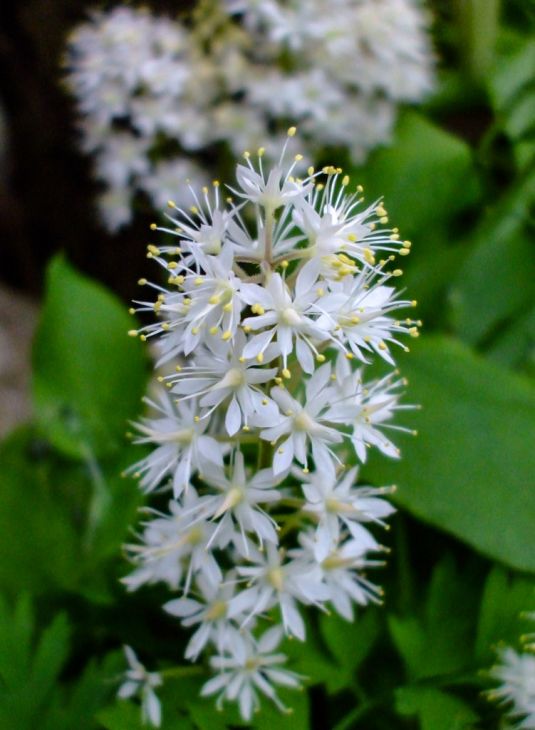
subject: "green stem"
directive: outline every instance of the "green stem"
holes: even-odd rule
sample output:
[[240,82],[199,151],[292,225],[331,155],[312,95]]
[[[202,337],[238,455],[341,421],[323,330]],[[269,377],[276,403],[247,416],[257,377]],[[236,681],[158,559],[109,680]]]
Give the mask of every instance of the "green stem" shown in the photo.
[[457,14],[457,21],[461,47],[464,58],[464,62],[473,79],[478,80],[483,79],[493,61],[496,41],[499,25],[501,0],[456,0]]
[[89,444],[85,443],[83,446],[85,461],[87,467],[90,475],[93,489],[89,506],[87,525],[83,543],[85,550],[89,551],[93,544],[96,532],[111,501],[111,495],[107,484],[104,478],[99,464]]
[[181,678],[204,675],[206,672],[202,666],[191,665],[193,666],[179,666],[173,667],[159,671],[159,673],[164,679],[171,678]]

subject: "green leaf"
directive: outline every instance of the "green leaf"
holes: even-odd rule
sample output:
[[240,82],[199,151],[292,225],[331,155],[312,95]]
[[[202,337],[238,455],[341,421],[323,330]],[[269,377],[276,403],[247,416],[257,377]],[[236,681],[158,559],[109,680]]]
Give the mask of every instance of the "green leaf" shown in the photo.
[[402,368],[409,380],[407,401],[421,404],[421,410],[405,416],[405,422],[419,429],[417,438],[399,438],[403,458],[398,461],[389,460],[372,451],[362,476],[378,484],[398,483],[399,489],[396,498],[400,504],[421,519],[458,537],[481,552],[520,570],[535,571],[535,553],[533,549],[533,526],[535,514],[535,491],[531,487],[535,470],[535,389],[526,381],[475,355],[459,342],[445,337],[424,337],[412,347],[412,354],[403,359]]
[[2,465],[2,478],[0,482],[0,499],[2,506],[0,513],[0,586],[3,591],[14,596],[22,590],[31,591],[35,594],[60,588],[70,589],[79,582],[80,560],[79,538],[77,532],[78,525],[56,481],[52,477],[50,465],[45,459],[41,459],[43,444],[32,437],[31,430],[26,429],[13,435],[0,446],[0,461]]
[[535,611],[535,579],[526,576],[512,575],[499,566],[495,566],[489,574],[482,597],[476,643],[476,657],[480,666],[490,665],[495,656],[494,649],[499,642],[504,642],[511,645],[517,644],[521,634],[532,631],[533,623],[522,617],[523,612]]
[[401,116],[392,145],[375,153],[358,174],[365,187],[366,196],[368,200],[384,197],[391,225],[399,227],[403,237],[416,236],[414,257],[417,257],[418,244],[424,249],[429,229],[434,231],[477,200],[479,193],[479,186],[470,148],[461,140],[443,130],[418,113],[410,111]]
[[[0,445],[0,461],[2,465],[2,478],[0,482],[0,587],[8,595],[16,595],[22,590],[31,591],[34,595],[64,590],[82,593],[93,600],[104,601],[117,577],[112,570],[120,559],[120,549],[142,501],[142,495],[132,480],[120,478],[120,470],[140,456],[138,448],[130,446],[113,459],[93,463],[91,469],[87,464],[62,460],[29,428],[23,428]],[[95,469],[105,487],[107,498],[105,508],[96,521],[90,520]]]
[[49,266],[47,277],[47,292],[33,350],[33,397],[37,420],[55,446],[71,456],[85,457],[89,451],[94,454],[108,453],[120,446],[127,421],[137,414],[146,379],[144,356],[139,342],[127,336],[127,331],[132,328],[132,321],[121,303],[101,286],[78,273],[61,258],[55,258]]
[[100,711],[97,715],[97,719],[101,727],[107,730],[142,730],[144,727],[141,721],[141,709],[131,701],[116,701],[116,702]]
[[22,596],[12,613],[4,599],[0,599],[0,727],[30,730],[38,726],[39,719],[44,713],[59,674],[67,658],[69,647],[69,629],[65,616],[59,614],[42,633],[34,647],[34,618],[28,597]]
[[[424,609],[421,615],[412,615],[404,617],[389,616],[388,621],[393,640],[407,667],[408,678],[412,681],[455,674],[465,670],[471,664],[473,639],[476,618],[475,614],[476,604],[473,586],[473,576],[463,576],[457,570],[452,560],[447,555],[434,569],[425,601]],[[463,606],[463,610],[459,611],[459,606]]]
[[460,269],[451,288],[450,296],[452,324],[461,338],[471,344],[480,343],[501,325],[507,326],[510,316],[521,314],[535,304],[535,288],[533,277],[535,266],[535,257],[528,225],[531,207],[535,198],[535,177],[527,176],[520,181],[500,204],[490,211],[477,233],[473,247]]
[[352,684],[354,680],[355,672],[371,651],[380,631],[378,615],[372,609],[368,609],[352,622],[348,622],[337,615],[321,615],[320,620],[320,631],[337,664],[325,678],[328,693],[335,693]]
[[420,721],[421,730],[466,730],[473,727],[478,718],[468,705],[458,698],[450,694],[434,688],[426,687],[403,687],[396,690],[396,710],[400,715],[417,716]]

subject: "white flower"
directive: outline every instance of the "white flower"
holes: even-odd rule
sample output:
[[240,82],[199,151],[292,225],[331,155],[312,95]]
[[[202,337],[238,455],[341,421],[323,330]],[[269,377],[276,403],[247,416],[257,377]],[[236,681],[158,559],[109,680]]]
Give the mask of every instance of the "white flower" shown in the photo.
[[287,710],[278,697],[272,685],[278,685],[296,688],[300,686],[299,675],[279,667],[287,660],[283,653],[274,653],[282,638],[280,627],[276,626],[265,632],[259,640],[255,640],[251,635],[244,635],[222,654],[212,657],[210,664],[218,673],[204,685],[201,694],[207,696],[218,693],[217,705],[220,710],[225,699],[238,701],[242,718],[246,721],[250,720],[254,711],[259,709],[258,691],[272,700],[281,711]]
[[493,678],[499,681],[500,685],[490,693],[491,698],[496,698],[509,706],[508,714],[513,718],[517,718],[514,727],[529,730],[535,729],[535,655],[528,653],[519,653],[510,647],[504,647],[499,650],[499,663],[491,669],[490,674]]
[[177,206],[186,206],[191,205],[191,187],[199,188],[206,183],[206,176],[203,170],[191,160],[181,157],[168,160],[159,161],[145,173],[139,176],[138,187],[149,196],[155,208],[162,209],[166,206],[169,200],[173,200]]
[[314,371],[314,356],[319,354],[315,344],[326,340],[329,335],[317,325],[318,310],[316,303],[319,298],[317,280],[319,275],[320,263],[316,260],[312,260],[303,266],[296,278],[294,296],[279,273],[272,274],[265,287],[254,284],[244,284],[241,288],[242,300],[251,305],[257,316],[249,317],[243,321],[244,326],[254,331],[263,330],[260,334],[254,336],[244,348],[244,356],[248,358],[261,356],[276,336],[277,351],[281,356],[286,370],[288,357],[293,350],[295,341],[297,359],[305,372],[310,373]]
[[215,586],[219,585],[222,579],[222,572],[209,547],[213,549],[225,547],[233,536],[221,529],[216,540],[212,539],[217,528],[213,523],[198,517],[199,512],[204,508],[205,500],[197,496],[194,489],[190,488],[184,496],[182,504],[173,500],[169,504],[170,515],[160,515],[145,524],[145,528],[141,537],[141,544],[131,544],[126,546],[130,558],[138,567],[128,576],[121,580],[131,590],[136,590],[142,585],[163,582],[176,591],[182,583],[186,594],[189,590],[192,579],[200,572],[208,582]]
[[181,618],[182,625],[187,628],[194,626],[199,626],[188,643],[185,653],[185,657],[194,661],[209,642],[213,643],[219,652],[230,649],[235,642],[241,640],[237,624],[240,620],[240,616],[234,617],[236,623],[231,622],[228,618],[229,603],[235,593],[234,575],[229,573],[222,584],[218,586],[208,581],[201,575],[197,578],[196,583],[200,593],[199,598],[184,597],[167,602],[163,607],[169,614]]
[[408,334],[414,337],[418,336],[417,323],[409,318],[402,322],[392,319],[389,314],[395,310],[413,306],[413,301],[397,300],[397,293],[395,289],[382,283],[383,277],[377,282],[372,281],[377,273],[372,269],[364,269],[354,277],[346,276],[339,282],[330,282],[329,293],[320,301],[324,315],[318,321],[318,325],[331,332],[332,337],[339,342],[342,349],[353,353],[361,362],[369,363],[369,355],[373,353],[377,354],[393,366],[394,361],[387,343],[395,344],[405,350],[409,349],[396,338],[400,334]]
[[392,458],[399,458],[401,452],[383,432],[386,429],[413,432],[403,427],[386,423],[393,417],[394,411],[412,407],[398,404],[399,396],[398,389],[407,383],[402,379],[393,379],[397,373],[385,375],[381,380],[363,383],[361,371],[352,371],[348,360],[340,354],[337,359],[335,388],[333,388],[333,397],[330,407],[324,414],[324,418],[332,423],[352,427],[350,438],[358,458],[363,464],[367,458],[367,448],[374,446],[384,454]]
[[231,602],[229,615],[248,614],[244,624],[252,618],[275,606],[279,607],[284,628],[287,634],[305,640],[305,625],[297,606],[298,602],[309,604],[319,604],[328,598],[329,594],[321,583],[321,576],[317,567],[311,563],[307,566],[298,561],[284,561],[280,551],[271,543],[267,543],[265,552],[254,555],[255,564],[251,566],[239,566],[237,570],[240,575],[247,577],[252,586],[239,593]]
[[[299,160],[295,160],[285,172],[280,164],[271,168],[266,178],[262,165],[262,157],[259,155],[259,170],[255,169],[248,155],[246,155],[247,165],[238,165],[236,171],[237,182],[239,186],[238,190],[232,189],[239,197],[257,204],[272,213],[287,203],[294,202],[305,195],[312,185],[308,182],[299,182],[292,176],[295,166]],[[281,163],[285,152],[284,147],[281,154]]]
[[146,403],[163,417],[145,418],[135,426],[142,435],[135,439],[135,443],[150,443],[158,446],[146,457],[129,468],[126,472],[140,477],[140,486],[147,492],[154,490],[165,478],[171,478],[175,497],[179,496],[188,486],[192,475],[203,464],[207,462],[218,464],[223,464],[223,447],[211,436],[205,433],[209,425],[209,420],[200,417],[196,401],[176,402],[163,390],[157,403],[145,398]]
[[118,691],[118,697],[122,699],[126,699],[138,694],[141,700],[142,716],[142,723],[148,722],[155,727],[160,727],[161,723],[161,705],[154,689],[162,684],[161,676],[155,672],[148,672],[145,668],[139,661],[134,651],[128,646],[123,647],[129,668],[125,673],[125,680]]
[[[226,403],[225,427],[230,436],[235,435],[242,426],[248,428],[248,422],[253,414],[266,409],[277,412],[274,402],[266,396],[260,386],[272,380],[277,372],[277,368],[259,368],[257,360],[247,361],[242,354],[245,342],[245,337],[242,332],[237,332],[235,343],[225,342],[217,338],[208,339],[206,350],[201,350],[189,366],[177,366],[180,372],[167,377],[173,385],[172,392],[187,397],[199,397],[200,405],[212,411]],[[265,351],[264,362],[269,362],[278,354],[273,347]]]
[[355,542],[360,544],[365,551],[379,550],[379,546],[372,534],[361,523],[370,522],[385,526],[384,519],[392,514],[395,510],[390,503],[379,497],[392,491],[392,488],[355,487],[358,471],[353,467],[338,480],[333,465],[328,462],[321,469],[306,476],[302,486],[306,501],[302,509],[316,516],[318,523],[315,534],[315,559],[321,562],[339,543],[342,529],[346,528]]
[[218,528],[214,534],[214,538],[220,529],[226,532],[233,530],[235,525],[239,528],[240,542],[238,536],[235,541],[239,548],[241,542],[243,553],[247,555],[249,553],[246,533],[255,533],[261,548],[265,540],[276,545],[278,541],[275,521],[259,506],[278,502],[281,497],[280,492],[274,488],[284,475],[275,477],[271,469],[264,469],[255,473],[247,479],[242,451],[236,451],[231,476],[227,477],[223,468],[219,468],[207,464],[203,474],[203,482],[221,492],[216,496],[207,496],[203,516],[218,521]]
[[266,426],[260,433],[261,439],[276,442],[284,436],[288,436],[276,447],[273,462],[274,474],[280,474],[290,466],[294,458],[307,468],[308,462],[308,448],[310,444],[314,461],[318,468],[335,458],[331,445],[342,442],[342,434],[327,424],[328,420],[324,415],[332,396],[330,363],[326,363],[316,370],[315,374],[305,383],[305,401],[303,405],[284,389],[276,387],[271,390],[271,395],[278,405],[283,415],[260,414],[254,419],[258,424]]
[[353,604],[364,606],[370,602],[381,603],[382,589],[370,582],[361,572],[367,568],[383,564],[378,561],[372,561],[366,557],[367,549],[361,540],[349,539],[338,545],[325,556],[318,559],[317,552],[317,545],[314,534],[304,532],[299,534],[299,541],[302,547],[291,551],[291,555],[298,564],[301,560],[307,566],[313,559],[318,571],[317,576],[318,584],[327,594],[335,609],[342,617],[349,621],[353,621]]

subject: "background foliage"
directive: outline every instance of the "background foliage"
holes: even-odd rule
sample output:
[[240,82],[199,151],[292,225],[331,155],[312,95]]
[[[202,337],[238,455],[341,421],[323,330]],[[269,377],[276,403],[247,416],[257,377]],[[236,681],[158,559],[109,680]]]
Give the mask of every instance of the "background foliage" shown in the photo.
[[[521,0],[504,3],[499,26],[479,22],[495,3],[461,0],[456,4],[435,2],[437,50],[442,58],[439,89],[426,109],[402,114],[392,147],[378,151],[362,169],[353,171],[371,200],[383,195],[392,220],[414,244],[404,274],[408,293],[419,300],[425,332],[399,364],[409,381],[408,400],[423,406],[405,418],[420,434],[403,440],[401,462],[372,458],[361,476],[373,484],[396,482],[398,514],[386,542],[393,552],[381,576],[386,588],[385,607],[363,611],[352,625],[330,615],[313,618],[305,645],[287,642],[294,668],[307,677],[307,691],[287,698],[295,713],[287,718],[266,705],[253,727],[331,730],[406,728],[441,730],[500,727],[499,713],[482,695],[498,641],[514,644],[527,628],[518,614],[535,608],[535,492],[532,481],[535,470],[535,255],[533,247],[535,188],[535,6]],[[139,342],[125,336],[132,323],[123,301],[75,269],[61,254],[49,263],[42,314],[33,352],[33,421],[0,444],[0,727],[13,728],[134,730],[140,726],[139,709],[130,702],[115,703],[116,679],[124,667],[119,650],[122,643],[132,644],[150,669],[176,664],[187,638],[161,609],[158,588],[128,596],[117,580],[129,569],[120,551],[142,501],[134,483],[120,477],[122,469],[137,458],[123,436],[129,420],[137,416],[148,370]],[[22,228],[10,218],[17,265],[8,272],[12,282],[35,287],[40,282],[39,266],[51,252],[53,232],[79,265],[111,284],[124,296],[136,278],[145,240],[135,229],[111,243],[93,224],[66,229],[36,203],[43,220],[44,250],[34,257],[27,233],[40,237],[30,209]],[[220,715],[197,694],[204,677],[188,666],[167,680],[163,690],[164,729],[220,730],[244,726],[232,708]],[[56,163],[57,183],[52,211],[73,206],[66,219],[84,207]],[[6,19],[17,27],[33,28],[22,2]],[[7,108],[14,121],[12,80],[17,76],[9,62]],[[26,204],[15,175],[9,195]],[[54,31],[60,37],[72,19],[50,4],[65,25]],[[124,267],[114,267],[126,250],[134,252]],[[23,154],[15,171],[24,172],[27,156]],[[34,39],[33,60],[43,51]],[[58,79],[57,53],[50,72]],[[12,127],[15,153],[20,133]],[[32,261],[24,264],[24,245]],[[77,175],[86,174],[78,159]]]

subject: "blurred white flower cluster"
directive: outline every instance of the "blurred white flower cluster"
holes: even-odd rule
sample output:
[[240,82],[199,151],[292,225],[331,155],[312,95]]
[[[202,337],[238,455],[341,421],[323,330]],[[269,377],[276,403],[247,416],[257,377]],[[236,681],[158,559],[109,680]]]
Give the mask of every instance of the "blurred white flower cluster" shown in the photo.
[[[276,649],[284,635],[305,641],[304,606],[334,611],[352,621],[354,607],[381,601],[382,591],[364,573],[381,562],[370,556],[383,550],[369,528],[383,525],[394,509],[384,498],[392,489],[357,485],[359,464],[372,447],[395,459],[400,453],[386,433],[402,427],[389,423],[398,409],[401,381],[394,367],[392,346],[408,347],[398,341],[402,335],[417,336],[418,321],[397,318],[397,310],[413,307],[416,302],[400,299],[392,282],[403,272],[391,266],[395,256],[409,254],[410,242],[401,240],[397,229],[386,228],[388,214],[381,203],[363,205],[362,190],[334,167],[300,172],[302,154],[287,162],[293,127],[277,164],[267,166],[262,147],[254,164],[248,152],[227,198],[218,181],[198,192],[191,188],[191,205],[183,210],[170,200],[169,226],[157,227],[163,242],[148,246],[148,254],[164,274],[153,284],[142,278],[140,284],[152,292],[134,311],[157,318],[130,334],[156,343],[169,374],[159,376],[161,394],[149,401],[152,411],[138,425],[138,443],[151,444],[153,451],[130,469],[145,492],[172,493],[167,512],[149,510],[137,542],[126,547],[136,569],[124,580],[130,590],[161,581],[179,594],[163,607],[194,632],[184,655],[194,661],[207,650],[215,676],[204,686],[203,694],[238,701],[243,719],[249,720],[263,694],[282,707],[273,686],[297,687],[300,678],[281,667],[286,657]],[[378,356],[386,362],[390,374],[368,382],[363,367]]]
[[76,98],[83,149],[94,156],[94,174],[105,186],[98,203],[102,221],[111,232],[131,221],[134,196],[142,191],[157,209],[173,194],[179,203],[187,201],[187,179],[197,185],[208,179],[203,161],[213,156],[215,144],[228,144],[234,155],[265,142],[279,140],[288,123],[300,123],[305,153],[312,160],[326,147],[346,147],[354,161],[362,161],[370,149],[389,140],[399,104],[419,101],[432,89],[433,60],[427,33],[428,19],[418,0],[311,0],[305,4],[294,0],[210,0],[187,22],[152,15],[148,10],[120,6],[108,12],[96,12],[70,35],[67,57],[67,85]]
[[[490,670],[490,676],[501,683],[497,688],[488,693],[491,699],[497,700],[508,706],[508,716],[515,723],[512,727],[524,730],[535,730],[535,632],[522,638],[525,651],[519,652],[508,646],[503,646],[498,649],[498,663]],[[535,621],[535,611],[525,616]]]

